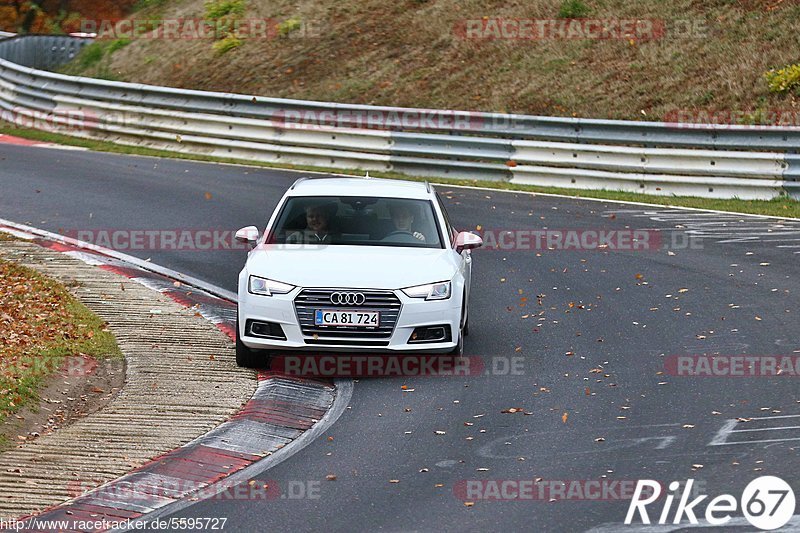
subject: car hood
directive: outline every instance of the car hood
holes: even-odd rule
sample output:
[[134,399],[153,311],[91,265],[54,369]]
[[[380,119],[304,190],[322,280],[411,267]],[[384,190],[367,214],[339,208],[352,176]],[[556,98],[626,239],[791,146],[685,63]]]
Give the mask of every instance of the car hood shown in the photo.
[[456,254],[451,250],[401,247],[355,246],[261,245],[251,252],[247,262],[247,273],[302,287],[361,288],[396,289],[452,279],[459,267]]

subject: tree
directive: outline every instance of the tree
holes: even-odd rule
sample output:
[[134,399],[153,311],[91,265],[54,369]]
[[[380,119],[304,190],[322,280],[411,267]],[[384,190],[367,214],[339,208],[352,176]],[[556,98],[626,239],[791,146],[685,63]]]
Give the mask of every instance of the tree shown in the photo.
[[24,33],[33,32],[68,32],[79,31],[81,20],[87,19],[100,21],[104,20],[117,21],[128,15],[137,0],[0,0],[0,30]]

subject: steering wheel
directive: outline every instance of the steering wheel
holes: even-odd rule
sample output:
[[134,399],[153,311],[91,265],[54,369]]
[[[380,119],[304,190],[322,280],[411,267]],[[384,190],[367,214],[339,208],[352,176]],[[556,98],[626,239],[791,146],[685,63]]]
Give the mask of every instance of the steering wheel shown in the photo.
[[403,230],[394,230],[381,239],[382,241],[387,242],[392,242],[398,244],[417,244],[421,241],[415,237],[411,232]]
[[413,233],[405,230],[394,230],[385,236],[384,239],[387,238],[398,235],[407,235],[415,238],[416,240],[416,237],[414,237]]

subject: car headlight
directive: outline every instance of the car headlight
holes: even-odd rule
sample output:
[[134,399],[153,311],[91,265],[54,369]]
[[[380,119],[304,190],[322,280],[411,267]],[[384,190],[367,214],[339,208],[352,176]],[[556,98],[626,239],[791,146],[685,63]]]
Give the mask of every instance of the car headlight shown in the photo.
[[295,288],[294,286],[284,283],[251,275],[249,278],[249,292],[258,295],[270,296],[273,294],[286,294]]
[[403,289],[402,290],[406,295],[412,298],[424,298],[427,300],[439,300],[448,299],[451,294],[451,281],[446,281],[416,286]]

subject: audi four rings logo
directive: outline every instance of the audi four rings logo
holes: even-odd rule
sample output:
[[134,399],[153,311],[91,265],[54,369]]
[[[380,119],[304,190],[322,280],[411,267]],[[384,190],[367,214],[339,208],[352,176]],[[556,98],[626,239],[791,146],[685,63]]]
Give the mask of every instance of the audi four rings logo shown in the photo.
[[366,297],[363,293],[347,292],[335,292],[331,294],[330,299],[331,303],[338,305],[361,305],[365,303]]

